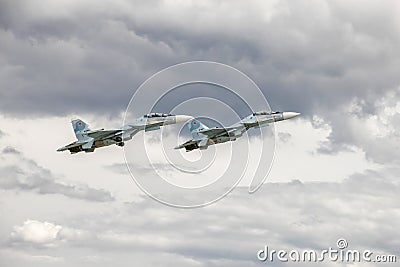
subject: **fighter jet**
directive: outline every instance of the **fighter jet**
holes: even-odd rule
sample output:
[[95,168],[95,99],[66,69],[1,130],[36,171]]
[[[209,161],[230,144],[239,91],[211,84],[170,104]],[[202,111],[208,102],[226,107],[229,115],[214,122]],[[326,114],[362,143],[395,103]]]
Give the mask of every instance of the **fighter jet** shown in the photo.
[[261,112],[256,112],[246,117],[237,123],[225,128],[213,127],[215,128],[209,128],[198,120],[193,118],[188,125],[190,133],[192,134],[193,139],[186,142],[174,148],[176,149],[185,148],[187,152],[197,149],[203,150],[209,148],[207,146],[230,141],[234,141],[250,128],[262,127],[272,123],[293,118],[301,114],[300,113],[294,112],[282,112],[274,111],[276,112],[259,111]]
[[71,122],[77,141],[60,148],[56,151],[62,151],[69,150],[73,154],[83,151],[86,152],[94,152],[95,149],[101,147],[115,144],[119,146],[124,146],[124,142],[129,140],[141,130],[149,131],[158,130],[162,126],[188,121],[194,117],[183,115],[178,115],[159,113],[151,113],[143,116],[126,125],[126,126],[120,129],[108,130],[101,129],[95,130],[90,130],[88,125],[80,119],[73,119]]

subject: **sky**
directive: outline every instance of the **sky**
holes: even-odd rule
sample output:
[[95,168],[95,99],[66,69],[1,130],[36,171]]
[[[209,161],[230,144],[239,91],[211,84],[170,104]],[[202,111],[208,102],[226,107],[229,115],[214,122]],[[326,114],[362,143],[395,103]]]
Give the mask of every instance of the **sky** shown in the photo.
[[[290,1],[285,0],[249,1],[74,1],[14,1],[0,0],[0,215],[0,266],[133,266],[251,266],[268,265],[257,260],[257,251],[267,246],[276,249],[322,249],[334,246],[339,238],[346,238],[351,249],[369,249],[377,253],[399,255],[400,239],[400,182],[400,134],[400,4],[395,0],[377,1],[336,0]],[[112,146],[101,148],[90,154],[59,153],[55,150],[75,139],[69,119],[80,116],[93,129],[118,127],[122,125],[125,111],[132,96],[149,77],[170,66],[189,61],[210,61],[228,65],[244,73],[257,84],[272,110],[301,112],[300,117],[274,125],[274,159],[267,181],[255,194],[248,194],[248,185],[252,175],[248,174],[231,193],[216,203],[197,209],[182,209],[166,206],[149,197],[132,181],[120,147]],[[235,97],[204,84],[185,87],[187,91],[168,96],[156,108],[163,109],[203,96],[216,98],[219,102],[190,105],[189,115],[212,114],[223,124],[233,123],[238,118],[224,115],[230,104],[241,117],[248,111]],[[126,144],[133,154],[133,167],[141,173],[141,179],[148,181],[155,179],[154,167],[135,156],[136,149],[146,147],[151,155],[159,155],[160,141],[155,132],[146,140],[141,133]],[[156,159],[158,174],[174,181],[193,183],[209,181],[225,169],[225,157],[218,157],[207,174],[196,175],[169,170],[160,157]],[[268,138],[249,131],[249,137],[234,143],[215,146],[220,155],[228,155],[230,147],[257,149]],[[164,149],[170,151],[182,124],[163,129]],[[150,86],[140,100],[144,103],[158,97]],[[273,262],[272,266],[309,266],[309,263]],[[376,264],[341,263],[342,266],[381,266]],[[210,152],[193,152],[193,157],[210,156]],[[242,95],[251,94],[249,87],[242,86]],[[179,201],[183,197],[172,193],[168,198]],[[317,266],[338,266],[328,261]],[[141,115],[142,110],[133,106],[136,115]],[[255,153],[249,153],[250,168]]]

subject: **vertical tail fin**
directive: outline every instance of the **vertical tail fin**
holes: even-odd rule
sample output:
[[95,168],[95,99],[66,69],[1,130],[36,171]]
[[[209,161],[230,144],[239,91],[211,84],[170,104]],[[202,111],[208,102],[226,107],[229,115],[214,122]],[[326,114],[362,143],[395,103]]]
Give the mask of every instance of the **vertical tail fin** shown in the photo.
[[87,139],[87,135],[86,132],[90,130],[87,124],[83,121],[79,119],[75,119],[71,121],[76,137],[78,140],[79,141],[83,141]]
[[209,129],[209,127],[208,127],[200,122],[200,121],[196,119],[192,119],[188,124],[189,130],[194,140],[198,140],[206,138],[205,137],[205,135],[200,132],[203,130]]
[[189,129],[190,132],[192,133],[201,131],[207,129],[209,129],[209,127],[208,127],[202,123],[198,120],[196,119],[192,119],[188,125]]

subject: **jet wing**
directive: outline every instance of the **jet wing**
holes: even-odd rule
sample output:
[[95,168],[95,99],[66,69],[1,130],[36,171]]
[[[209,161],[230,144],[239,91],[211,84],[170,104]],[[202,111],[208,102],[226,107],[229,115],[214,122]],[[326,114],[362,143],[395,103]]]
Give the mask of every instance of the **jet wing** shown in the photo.
[[185,151],[190,151],[194,149],[198,148],[198,143],[197,145],[198,141],[196,140],[190,140],[186,142],[174,148],[175,149],[179,149],[184,148],[187,150]]
[[234,127],[230,127],[228,128],[216,128],[206,129],[198,132],[205,135],[209,138],[218,137],[226,135],[229,136],[229,133],[232,132],[236,131],[239,128]]
[[69,144],[65,146],[58,149],[56,150],[60,152],[60,151],[64,151],[69,149],[72,148],[80,146],[88,142],[79,142],[75,141],[75,142]]
[[97,130],[99,131],[95,131],[89,132],[87,133],[89,137],[90,137],[96,140],[109,138],[114,136],[119,135],[123,133],[123,130]]
[[111,138],[115,136],[123,134],[123,130],[97,130],[95,131],[90,131],[86,133],[89,136],[88,140],[81,142],[76,141],[58,149],[56,150],[59,151],[63,151],[68,150],[75,147],[81,146],[85,149],[85,145],[91,147],[94,141],[104,139]]
[[155,125],[159,126],[163,126],[163,125],[165,122],[165,120],[156,120],[152,121],[147,121],[146,126],[157,126]]
[[165,120],[159,120],[155,121],[147,121],[146,126],[145,124],[145,129],[146,133],[148,131],[156,130],[160,129],[160,127],[165,125]]
[[162,120],[164,121],[156,120],[149,121],[151,120],[147,121],[145,122],[147,123],[138,125],[132,124],[128,124],[129,127],[138,131],[145,129],[146,130],[147,128],[147,131],[152,130],[160,129],[161,126],[164,126],[165,122],[166,121]]

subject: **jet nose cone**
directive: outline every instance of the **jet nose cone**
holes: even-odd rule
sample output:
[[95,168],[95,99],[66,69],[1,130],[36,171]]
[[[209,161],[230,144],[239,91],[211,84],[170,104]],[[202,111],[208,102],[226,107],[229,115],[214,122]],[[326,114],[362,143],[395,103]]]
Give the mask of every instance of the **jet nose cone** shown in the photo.
[[293,118],[300,115],[300,113],[294,112],[283,112],[283,119],[285,120]]
[[184,115],[176,115],[176,123],[182,123],[192,119],[194,118],[192,116]]

